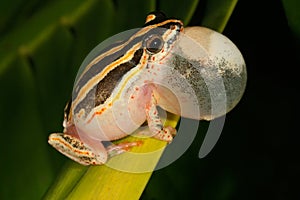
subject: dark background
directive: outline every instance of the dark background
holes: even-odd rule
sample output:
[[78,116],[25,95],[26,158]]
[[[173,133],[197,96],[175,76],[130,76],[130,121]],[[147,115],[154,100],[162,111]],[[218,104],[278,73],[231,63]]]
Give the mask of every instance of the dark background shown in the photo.
[[[227,115],[224,129],[218,142],[210,154],[203,159],[197,159],[200,146],[199,141],[194,142],[192,146],[183,157],[165,169],[155,172],[143,196],[146,200],[150,196],[154,199],[181,199],[185,198],[196,199],[299,199],[300,158],[299,153],[299,131],[296,126],[299,112],[298,97],[298,73],[300,52],[299,44],[290,31],[281,2],[272,0],[258,1],[246,1],[240,0],[237,5],[223,33],[235,43],[243,54],[247,66],[248,78],[247,86],[244,96],[236,108]],[[197,11],[190,25],[197,25],[201,11]],[[149,195],[150,191],[155,192]]]

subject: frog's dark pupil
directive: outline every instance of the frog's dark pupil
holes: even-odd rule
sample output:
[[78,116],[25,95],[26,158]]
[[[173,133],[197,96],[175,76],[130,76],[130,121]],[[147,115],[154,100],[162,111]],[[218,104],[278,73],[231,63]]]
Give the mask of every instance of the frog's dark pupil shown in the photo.
[[155,39],[154,40],[151,44],[151,47],[149,48],[158,49],[159,49],[161,45],[161,40],[157,38]]

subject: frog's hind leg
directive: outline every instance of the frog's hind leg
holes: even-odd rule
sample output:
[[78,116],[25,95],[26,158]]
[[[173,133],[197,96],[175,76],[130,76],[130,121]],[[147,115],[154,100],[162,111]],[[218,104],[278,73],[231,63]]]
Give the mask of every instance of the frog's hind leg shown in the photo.
[[47,142],[60,152],[66,156],[79,163],[83,165],[100,165],[105,163],[107,159],[107,154],[105,149],[103,145],[98,143],[97,147],[97,151],[94,149],[90,147],[90,145],[85,142],[84,142],[74,135],[63,133],[51,133]]
[[148,125],[150,132],[154,138],[161,140],[166,141],[169,143],[173,140],[173,136],[177,135],[176,134],[176,129],[170,126],[164,127],[160,118],[159,113],[157,109],[157,105],[156,100],[153,94],[152,93],[150,102],[147,104],[146,105],[146,117],[148,124]]

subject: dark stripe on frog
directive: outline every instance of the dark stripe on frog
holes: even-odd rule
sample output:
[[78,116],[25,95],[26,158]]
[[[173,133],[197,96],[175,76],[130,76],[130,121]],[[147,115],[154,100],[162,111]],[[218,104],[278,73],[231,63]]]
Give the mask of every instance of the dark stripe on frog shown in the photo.
[[142,41],[144,37],[144,35],[141,35],[143,36],[138,37],[133,40],[127,45],[118,51],[112,54],[106,56],[94,65],[84,74],[82,76],[78,81],[75,88],[79,87],[78,88],[80,89],[76,92],[77,91],[73,91],[72,100],[76,99],[82,87],[93,77],[104,69],[110,64],[118,59],[122,59],[123,56],[136,44]]
[[129,70],[138,65],[141,59],[143,53],[143,49],[138,49],[135,53],[132,59],[128,62],[121,64],[116,68],[110,72],[97,84],[96,97],[95,106],[97,106],[104,103],[109,97],[119,81]]
[[[79,112],[81,108],[85,108],[85,113],[90,113],[91,110],[95,107],[101,104],[102,104],[108,99],[119,82],[126,73],[139,64],[141,58],[143,53],[143,49],[138,49],[135,53],[132,59],[129,61],[120,65],[111,71],[101,80],[94,87],[80,103],[75,107],[74,112],[77,113]],[[94,103],[93,105],[91,104]]]

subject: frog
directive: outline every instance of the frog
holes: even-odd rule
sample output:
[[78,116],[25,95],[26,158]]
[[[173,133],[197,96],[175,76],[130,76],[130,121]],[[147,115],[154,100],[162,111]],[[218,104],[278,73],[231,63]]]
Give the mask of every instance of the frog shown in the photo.
[[[195,120],[203,120],[210,121],[223,116],[237,105],[245,91],[247,76],[245,63],[240,51],[227,37],[213,30],[203,27],[184,27],[183,22],[179,19],[167,17],[164,13],[156,11],[148,14],[143,27],[130,32],[129,36],[102,49],[90,60],[84,64],[82,69],[76,79],[74,85],[72,98],[66,106],[64,112],[63,133],[51,133],[47,142],[60,152],[71,159],[83,165],[103,165],[112,157],[126,152],[133,147],[142,145],[141,141],[110,143],[126,137],[134,132],[163,141],[170,145],[177,133],[174,127],[164,125],[159,108],[178,116]],[[212,134],[207,134],[204,139],[205,155],[213,147],[220,135],[219,130]],[[147,131],[137,131],[142,127],[147,127]],[[186,135],[191,137],[191,133]]]
[[144,26],[133,34],[126,40],[113,45],[101,52],[86,66],[74,85],[72,100],[68,102],[64,110],[63,133],[51,133],[47,142],[60,152],[71,159],[83,165],[101,165],[107,162],[108,158],[127,151],[131,147],[141,145],[141,142],[128,142],[106,146],[102,143],[106,141],[114,141],[128,136],[146,122],[149,128],[147,135],[168,143],[172,142],[173,138],[176,134],[176,129],[170,126],[164,127],[157,108],[159,96],[155,91],[156,85],[153,80],[160,70],[158,64],[162,65],[171,55],[169,52],[175,45],[179,35],[184,30],[182,21],[178,19],[166,17],[164,13],[155,11],[148,14]]

